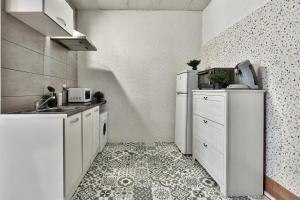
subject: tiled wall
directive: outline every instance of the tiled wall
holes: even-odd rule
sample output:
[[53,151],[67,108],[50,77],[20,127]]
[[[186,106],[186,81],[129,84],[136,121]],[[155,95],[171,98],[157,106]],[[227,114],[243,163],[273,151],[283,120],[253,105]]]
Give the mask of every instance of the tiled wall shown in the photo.
[[1,37],[2,41],[2,73],[1,77],[2,99],[2,113],[33,109],[35,101],[39,99],[43,94],[47,94],[47,86],[50,85],[56,88],[57,91],[61,91],[63,83],[70,87],[77,87],[77,53],[75,52],[68,51],[61,46],[51,41],[49,38],[42,35],[27,25],[6,13],[2,9],[2,33]]
[[300,195],[300,88],[300,5],[299,0],[272,0],[267,4],[208,42],[202,48],[202,68],[211,67],[233,67],[239,62],[246,59],[250,59],[253,64],[260,66],[259,73],[263,89],[266,90],[266,166],[266,175],[274,180],[298,196]]

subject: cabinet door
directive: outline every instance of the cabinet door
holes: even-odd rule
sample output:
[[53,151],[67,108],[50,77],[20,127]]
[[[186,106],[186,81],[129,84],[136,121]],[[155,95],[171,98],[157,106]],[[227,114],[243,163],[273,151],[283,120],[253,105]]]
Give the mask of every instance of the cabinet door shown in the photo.
[[81,125],[81,114],[79,114],[69,117],[65,120],[65,127],[64,134],[65,138],[64,143],[64,154],[65,168],[64,166],[65,172],[65,195],[67,195],[71,190],[74,186],[80,177],[82,172],[82,146]]
[[93,116],[92,114],[93,110],[91,109],[88,110],[83,112],[82,113],[82,131],[83,149],[83,170],[87,170],[91,162],[92,155],[93,137]]
[[188,80],[187,82],[188,78],[188,73],[184,73],[177,75],[176,90],[177,93],[187,93],[187,92],[188,84],[187,86]]
[[98,151],[100,139],[100,124],[99,119],[100,121],[99,117],[100,119],[99,113],[100,115],[99,110],[99,106],[98,106],[93,109],[93,155],[95,155]]
[[44,12],[54,21],[58,24],[69,33],[72,35],[73,34],[74,24],[73,10],[65,0],[44,0]]
[[187,146],[186,147],[187,123],[187,94],[177,94],[176,99],[176,115],[175,134],[175,143],[183,154],[186,154]]

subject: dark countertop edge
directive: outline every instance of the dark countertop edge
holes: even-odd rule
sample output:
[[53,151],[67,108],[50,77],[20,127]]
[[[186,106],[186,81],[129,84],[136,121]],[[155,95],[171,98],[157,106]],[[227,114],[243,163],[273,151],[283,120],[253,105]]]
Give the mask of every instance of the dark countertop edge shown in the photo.
[[93,102],[89,104],[85,105],[84,105],[81,103],[73,103],[66,105],[69,106],[80,106],[80,108],[68,111],[63,113],[63,114],[67,114],[68,117],[79,113],[88,110],[97,106],[105,105],[107,103],[106,99],[105,101],[99,102]]
[[66,105],[64,105],[64,107],[73,106],[78,106],[78,108],[71,110],[63,112],[44,113],[34,113],[31,111],[23,111],[7,113],[5,114],[32,114],[36,115],[41,114],[39,115],[50,114],[63,114],[68,116],[68,117],[79,113],[95,107],[98,106],[104,105],[108,102],[105,100],[104,101],[98,102],[79,103],[70,103]]

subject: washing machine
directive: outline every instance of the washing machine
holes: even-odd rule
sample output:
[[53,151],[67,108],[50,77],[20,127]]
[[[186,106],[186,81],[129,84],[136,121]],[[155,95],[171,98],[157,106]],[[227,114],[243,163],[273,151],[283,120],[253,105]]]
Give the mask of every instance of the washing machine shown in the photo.
[[107,112],[103,112],[101,113],[100,114],[100,138],[99,136],[100,140],[99,147],[99,152],[101,152],[107,143],[108,139],[108,124],[107,126],[108,118],[108,114]]

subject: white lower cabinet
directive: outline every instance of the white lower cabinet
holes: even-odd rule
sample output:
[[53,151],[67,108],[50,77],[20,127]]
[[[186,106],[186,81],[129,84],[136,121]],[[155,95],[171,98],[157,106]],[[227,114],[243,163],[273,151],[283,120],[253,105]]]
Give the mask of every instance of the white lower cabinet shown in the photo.
[[193,95],[193,158],[197,160],[203,166],[219,185],[222,193],[226,196],[263,195],[263,155],[264,133],[264,91],[260,90],[194,90]]
[[100,139],[100,110],[98,105],[97,107],[93,108],[93,148],[92,153],[93,151],[93,157],[97,155],[99,147]]
[[65,119],[64,138],[64,188],[65,200],[70,200],[72,196],[84,175],[90,166],[94,158],[97,154],[99,146],[99,134],[100,130],[99,125],[99,106],[95,107],[85,111],[69,117]]
[[89,110],[82,112],[82,140],[83,154],[82,152],[83,158],[83,170],[86,171],[89,167],[90,166],[93,153],[92,154],[93,148],[93,109],[89,109]]
[[73,187],[76,187],[76,183],[78,183],[82,173],[82,146],[81,123],[81,113],[69,117],[65,120],[64,141],[64,156],[65,170],[64,168],[65,176],[65,195],[67,195],[72,191]]

